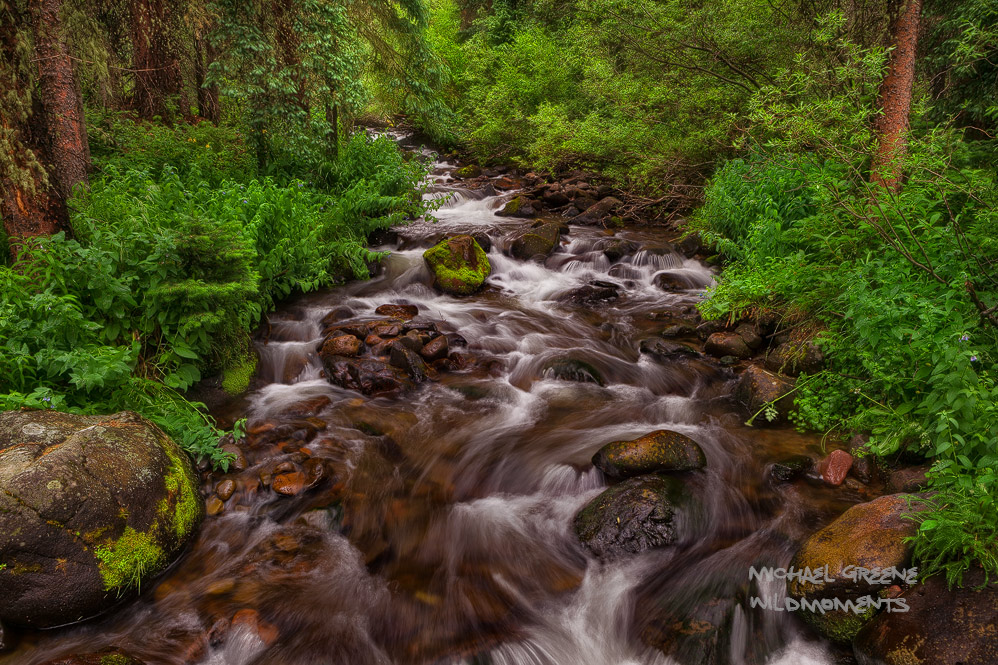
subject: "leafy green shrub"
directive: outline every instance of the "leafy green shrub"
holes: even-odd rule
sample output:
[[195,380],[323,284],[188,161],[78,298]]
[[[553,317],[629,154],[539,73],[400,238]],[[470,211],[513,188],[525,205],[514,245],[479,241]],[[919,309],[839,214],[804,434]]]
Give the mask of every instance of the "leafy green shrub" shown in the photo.
[[[197,163],[181,171],[166,163],[158,170],[122,170],[111,163],[72,202],[73,239],[64,234],[35,238],[16,266],[0,268],[0,403],[5,409],[22,406],[91,412],[134,408],[166,428],[190,453],[221,462],[217,431],[198,405],[187,402],[179,393],[201,378],[203,370],[224,370],[230,387],[244,387],[252,368],[247,366],[248,331],[283,297],[367,276],[367,264],[380,257],[364,248],[368,234],[424,211],[415,186],[425,173],[418,163],[404,163],[393,143],[360,136],[350,142],[341,161],[331,166],[326,186],[317,188],[297,179],[283,186],[269,178],[213,183],[203,178]],[[127,154],[116,161],[131,163]]]

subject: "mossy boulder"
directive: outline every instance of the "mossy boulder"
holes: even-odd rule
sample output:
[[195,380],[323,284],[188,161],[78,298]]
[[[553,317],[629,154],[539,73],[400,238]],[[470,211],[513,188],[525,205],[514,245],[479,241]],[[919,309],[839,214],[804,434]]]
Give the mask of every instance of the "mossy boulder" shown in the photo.
[[794,405],[794,381],[782,375],[776,374],[751,364],[742,374],[735,388],[735,398],[745,406],[749,416],[755,416],[771,402],[775,408],[776,416],[774,420],[770,421],[761,414],[753,420],[755,425],[775,424],[785,422]]
[[529,226],[514,232],[510,241],[509,251],[511,256],[520,260],[543,259],[550,255],[558,244],[562,230],[561,224],[554,222],[537,222]]
[[505,204],[502,209],[496,212],[497,216],[523,217],[528,218],[536,216],[537,212],[533,204],[533,201],[523,196],[516,196]]
[[993,582],[982,587],[985,581],[983,571],[978,568],[967,572],[962,582],[964,587],[949,589],[943,576],[936,576],[912,587],[901,594],[897,601],[904,601],[905,611],[881,612],[860,631],[852,644],[859,665],[967,665],[979,663],[998,663],[998,583]]
[[477,242],[469,235],[458,235],[446,239],[424,252],[424,259],[434,277],[434,285],[443,291],[456,295],[470,295],[479,290],[491,273],[491,266],[485,252]]
[[677,432],[665,430],[657,430],[632,440],[611,442],[602,447],[592,458],[592,462],[608,476],[617,479],[659,471],[684,471],[700,469],[706,466],[706,458],[702,449],[694,440]]
[[596,497],[577,514],[573,524],[575,531],[583,545],[600,559],[609,559],[674,544],[682,540],[681,513],[691,501],[682,480],[658,475],[646,475],[629,479],[606,490]]
[[[900,571],[906,568],[910,562],[912,546],[904,541],[917,531],[917,522],[905,516],[919,507],[912,495],[896,494],[881,497],[870,502],[854,505],[835,520],[808,538],[793,557],[790,567],[798,571],[824,569],[821,579],[787,579],[787,592],[789,596],[812,603],[823,599],[856,600],[866,596],[875,598],[890,585],[876,583],[850,572],[860,568],[881,570],[893,567]],[[838,609],[813,611],[801,608],[797,613],[823,635],[836,642],[849,643],[875,612],[874,608],[863,614]]]
[[167,567],[196,532],[205,511],[196,476],[186,455],[160,429],[137,414],[128,411],[107,416],[80,416],[51,411],[0,412],[0,562],[0,621],[31,627],[49,627],[78,621],[100,613]]

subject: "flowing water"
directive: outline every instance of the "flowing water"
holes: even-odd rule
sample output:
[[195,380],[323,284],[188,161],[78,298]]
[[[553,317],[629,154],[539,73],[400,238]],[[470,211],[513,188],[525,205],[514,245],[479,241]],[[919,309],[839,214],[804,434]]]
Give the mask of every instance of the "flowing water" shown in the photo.
[[[34,664],[65,654],[119,647],[152,664],[458,663],[507,665],[742,664],[832,664],[832,653],[785,613],[750,608],[749,595],[780,595],[781,590],[748,583],[752,565],[786,566],[800,539],[862,497],[856,488],[825,489],[802,482],[773,486],[765,481],[767,464],[792,453],[820,454],[820,440],[785,429],[748,428],[730,398],[735,371],[700,356],[662,357],[640,351],[671,319],[687,317],[714,275],[706,265],[678,254],[658,229],[625,229],[611,237],[602,228],[572,227],[558,250],[543,263],[512,260],[502,252],[510,230],[529,222],[494,215],[509,193],[465,189],[448,175],[455,165],[436,161],[430,197],[449,197],[435,217],[398,230],[380,274],[373,279],[297,299],[281,308],[259,334],[259,385],[221,417],[248,417],[251,435],[242,445],[246,469],[204,477],[206,496],[228,477],[236,488],[221,512],[207,518],[198,539],[176,566],[140,597],[87,624],[23,636],[20,648],[0,662]],[[709,465],[693,482],[699,506],[683,525],[682,544],[602,563],[581,548],[571,528],[573,516],[609,483],[588,461],[603,444],[662,428],[683,432],[702,444]],[[413,303],[424,319],[437,322],[476,362],[397,397],[369,397],[330,385],[315,354],[325,316],[336,309],[341,320],[374,318],[374,308],[385,303]],[[489,236],[493,271],[486,289],[473,297],[456,298],[435,292],[421,253],[439,238],[459,231]],[[582,305],[571,295],[594,280],[617,284],[620,298]],[[279,473],[303,469],[311,487],[287,497],[268,487]],[[613,264],[602,251],[612,239],[631,239],[639,250]],[[652,280],[662,270],[680,274],[690,289],[664,292]],[[551,368],[574,367],[568,376]]]

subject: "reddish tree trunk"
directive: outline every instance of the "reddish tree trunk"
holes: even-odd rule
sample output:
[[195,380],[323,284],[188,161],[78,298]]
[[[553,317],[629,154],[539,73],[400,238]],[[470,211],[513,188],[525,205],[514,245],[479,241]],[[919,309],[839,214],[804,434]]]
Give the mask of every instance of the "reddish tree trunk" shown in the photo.
[[44,121],[47,128],[51,161],[50,176],[62,197],[68,199],[76,185],[87,183],[90,160],[90,155],[81,96],[75,79],[72,62],[65,44],[61,37],[61,24],[60,15],[62,0],[41,0],[38,5],[35,30],[35,48],[38,64],[40,96],[44,110]]
[[[134,0],[129,3],[131,14],[131,31],[135,87],[133,95],[133,107],[145,120],[157,117],[168,118],[166,103],[168,97],[183,92],[178,57],[170,42],[170,10],[168,0]],[[190,110],[181,109],[182,115],[187,116]]]
[[880,98],[883,114],[876,123],[878,144],[871,170],[871,180],[895,192],[900,188],[902,175],[900,163],[906,153],[906,142],[905,133],[908,128],[909,116],[911,105],[921,8],[921,0],[906,0],[892,26],[891,33],[894,44],[888,72],[880,88]]

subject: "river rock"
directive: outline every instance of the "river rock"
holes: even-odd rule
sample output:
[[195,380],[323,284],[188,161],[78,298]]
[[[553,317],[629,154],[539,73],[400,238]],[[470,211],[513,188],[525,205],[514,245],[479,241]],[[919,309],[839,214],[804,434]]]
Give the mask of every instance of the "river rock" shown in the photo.
[[701,447],[692,439],[682,434],[667,430],[657,430],[632,440],[611,442],[602,447],[592,458],[593,464],[611,478],[618,479],[659,471],[686,471],[705,468],[706,464],[706,457]]
[[608,559],[674,544],[680,539],[679,514],[689,499],[682,482],[673,478],[656,475],[647,475],[631,478],[602,492],[577,514],[573,523],[574,529],[583,545],[599,558]]
[[520,260],[543,259],[549,255],[557,245],[560,238],[562,226],[555,222],[539,222],[517,231],[511,236],[510,249],[510,255]]
[[733,356],[740,359],[746,359],[752,356],[752,352],[741,336],[735,333],[723,332],[717,332],[710,335],[707,339],[704,348],[705,352],[716,357]]
[[355,390],[368,395],[391,395],[412,387],[412,382],[402,369],[396,369],[380,358],[368,358],[350,359],[339,357],[329,357],[325,363],[326,377],[330,382],[343,388]]
[[447,357],[449,350],[449,344],[446,336],[439,335],[429,341],[419,350],[419,354],[426,360],[432,362],[432,361]]
[[603,386],[604,380],[599,370],[589,363],[578,359],[570,358],[557,358],[546,363],[541,370],[555,379],[579,382],[588,382]]
[[101,652],[60,657],[53,660],[46,661],[41,665],[145,665],[144,661],[139,660],[126,652],[112,648]]
[[524,217],[528,218],[536,216],[537,212],[531,200],[523,196],[516,196],[505,204],[503,208],[495,213],[498,216]]
[[419,355],[419,349],[414,349],[407,346],[404,342],[404,338],[401,338],[392,344],[390,356],[390,364],[405,371],[412,380],[417,383],[427,380],[427,369],[423,360]]
[[749,324],[741,324],[735,329],[735,333],[744,341],[747,347],[753,351],[760,349],[763,344],[763,340],[759,333],[758,329],[754,326]]
[[657,273],[653,279],[653,283],[659,288],[665,291],[681,291],[698,288],[703,285],[699,283],[687,273],[679,270],[669,270]]
[[169,565],[197,531],[205,510],[189,458],[160,429],[137,414],[128,411],[106,416],[79,416],[50,411],[25,411],[0,413],[0,543],[0,619],[7,623],[37,627],[55,626],[88,618],[115,604],[122,595],[137,589]]
[[563,301],[585,306],[590,306],[616,299],[620,296],[618,285],[598,280],[594,280],[587,284],[572,290],[562,298]]
[[[913,495],[893,494],[853,506],[831,523],[808,538],[793,557],[790,566],[796,570],[825,568],[826,577],[835,581],[787,579],[787,592],[792,598],[813,601],[836,598],[843,601],[869,595],[875,597],[887,585],[874,585],[865,580],[847,578],[846,567],[906,569],[910,561],[911,545],[904,542],[917,531],[917,522],[904,516],[917,508],[917,504],[908,508]],[[876,611],[872,609],[862,614],[839,610],[813,612],[801,609],[796,612],[828,639],[847,644]]]
[[[793,381],[755,366],[750,366],[743,372],[735,390],[735,398],[746,406],[750,416],[756,415],[767,403],[774,402],[777,416],[773,422],[784,422],[793,405]],[[768,422],[766,418],[761,415],[754,420],[754,424],[764,424]]]
[[673,360],[684,357],[694,357],[698,355],[697,351],[689,345],[660,339],[645,339],[640,342],[638,350],[642,353],[651,355],[661,360]]
[[622,204],[620,200],[614,197],[607,197],[584,208],[584,198],[580,197],[574,201],[575,205],[584,211],[571,221],[576,224],[589,225],[594,225],[601,224],[611,216]]
[[469,179],[479,177],[482,173],[481,168],[477,165],[467,165],[456,169],[452,173],[453,177],[463,179]]
[[899,469],[889,473],[887,485],[890,491],[899,492],[916,492],[925,489],[928,484],[927,474],[929,470],[929,466],[918,466]]
[[840,486],[845,480],[853,463],[853,457],[847,452],[843,450],[833,450],[829,455],[822,459],[818,466],[818,472],[824,482],[831,486]]
[[480,289],[491,272],[491,266],[484,251],[470,235],[459,235],[444,240],[425,252],[424,259],[434,277],[434,285],[448,293],[456,295],[469,295]]
[[328,356],[342,356],[351,357],[356,356],[360,353],[362,346],[361,340],[354,336],[347,334],[336,336],[332,336],[325,339],[320,348],[319,353],[320,357],[324,359]]
[[375,309],[376,314],[404,320],[410,320],[416,317],[419,312],[418,307],[414,305],[402,304],[383,304]]
[[943,576],[933,577],[904,591],[897,600],[904,601],[907,611],[881,612],[860,631],[853,642],[854,653],[859,665],[963,665],[998,663],[998,583],[994,582],[984,586],[984,575],[980,569],[974,569],[965,574],[962,587],[949,589]]
[[634,254],[638,249],[638,244],[632,241],[620,238],[613,238],[602,244],[602,250],[607,259],[613,262],[617,262],[626,256]]
[[770,467],[767,473],[768,478],[774,482],[788,482],[802,476],[812,469],[814,465],[814,461],[811,457],[801,454],[799,455],[794,455],[776,462]]

